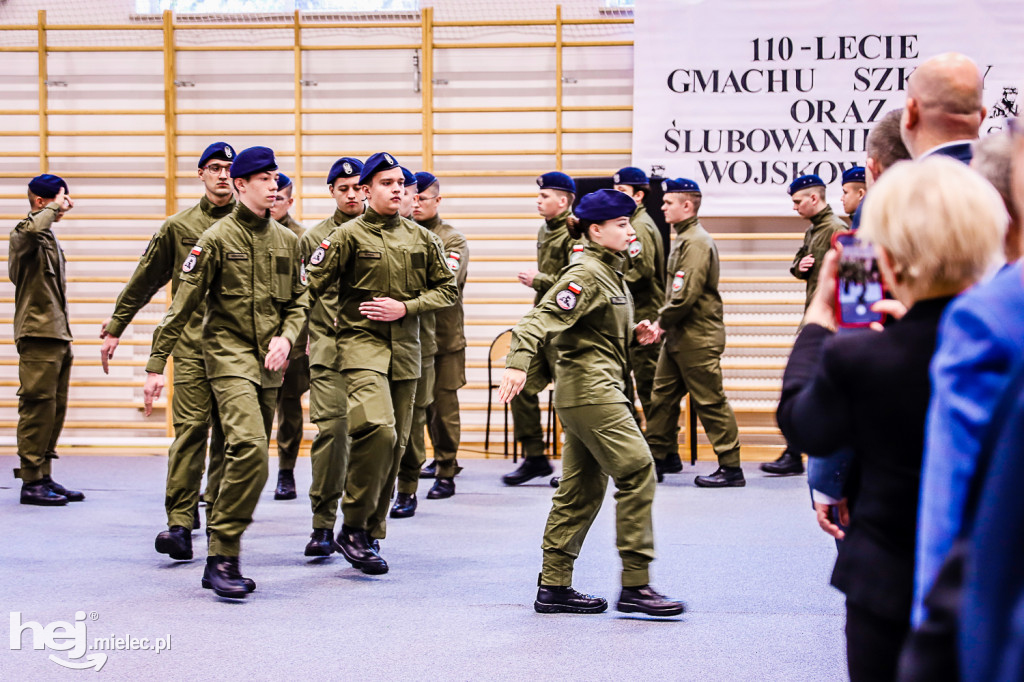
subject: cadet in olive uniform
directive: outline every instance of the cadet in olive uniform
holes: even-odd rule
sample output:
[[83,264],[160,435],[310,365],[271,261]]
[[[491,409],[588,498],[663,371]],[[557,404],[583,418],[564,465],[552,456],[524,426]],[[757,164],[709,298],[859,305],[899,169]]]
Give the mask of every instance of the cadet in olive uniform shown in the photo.
[[307,275],[312,300],[321,296],[333,284],[339,284],[338,345],[348,404],[348,428],[352,443],[343,501],[343,524],[336,544],[348,562],[368,574],[386,573],[388,565],[371,543],[385,536],[388,507],[399,463],[408,439],[416,382],[420,374],[420,313],[453,305],[458,294],[455,278],[445,262],[440,241],[427,230],[398,215],[404,191],[402,170],[392,155],[379,152],[368,159],[359,178],[368,197],[368,208],[362,216],[336,228],[310,256]]
[[[339,317],[338,285],[335,281],[314,301],[310,302],[308,327],[310,351],[310,417],[317,429],[310,451],[312,478],[309,494],[313,517],[311,538],[304,551],[305,556],[329,556],[334,550],[333,538],[338,506],[343,494],[349,453],[349,444],[346,393],[337,338],[337,321]],[[342,157],[333,164],[327,176],[328,188],[337,205],[335,213],[305,233],[299,242],[303,282],[306,280],[306,267],[312,255],[335,228],[356,218],[363,213],[363,190],[358,181],[364,163],[351,157]]]
[[22,480],[20,501],[23,505],[58,506],[85,499],[81,492],[66,489],[52,479],[52,460],[57,458],[56,447],[65,419],[73,354],[66,291],[66,260],[52,228],[73,205],[66,182],[58,176],[45,174],[34,178],[28,185],[29,214],[10,234],[8,272],[15,289],[14,337],[19,359],[19,373],[17,443],[20,466],[13,474]]
[[[393,518],[408,518],[414,516],[418,504],[416,496],[420,471],[426,457],[425,433],[427,408],[432,403],[435,380],[434,359],[437,350],[435,312],[429,311],[420,314],[421,374],[416,386],[409,440],[401,459],[397,476],[397,494],[389,516]],[[416,175],[402,166],[404,191],[398,215],[411,221],[417,188]]]
[[[310,373],[309,360],[306,350],[308,337],[305,328],[292,348],[278,398],[277,415],[278,478],[274,495],[274,500],[291,500],[297,497],[294,471],[303,436],[304,417],[301,396],[310,389]],[[283,173],[278,173],[278,192],[270,215],[275,221],[291,230],[297,238],[301,239],[306,229],[290,216],[289,209],[294,203],[294,185],[291,179]]]
[[[665,258],[662,237],[657,226],[644,207],[643,201],[649,190],[648,178],[641,169],[633,167],[621,168],[613,177],[614,188],[633,197],[637,205],[630,221],[636,233],[626,251],[626,263],[625,278],[634,300],[636,319],[656,319],[658,310],[664,300],[665,270]],[[643,345],[634,341],[630,347],[630,363],[635,378],[637,393],[646,419],[650,411],[650,399],[661,343]]]
[[[846,224],[836,215],[826,201],[825,184],[818,175],[807,175],[796,178],[790,185],[788,191],[792,199],[794,211],[811,222],[805,233],[803,244],[794,257],[790,271],[795,278],[806,280],[805,310],[812,299],[817,287],[819,267],[825,255],[831,248],[831,241],[834,234],[848,229]],[[775,461],[762,463],[759,467],[765,472],[778,475],[799,474],[805,472],[801,454],[788,445]]]
[[[170,408],[176,436],[168,451],[168,470],[165,499],[168,529],[158,534],[155,544],[157,551],[177,560],[192,560],[193,552],[190,530],[199,526],[196,514],[205,460],[208,436],[213,429],[210,447],[211,504],[218,487],[223,461],[223,436],[215,415],[213,394],[206,373],[202,349],[202,327],[205,308],[202,302],[188,323],[172,353],[174,390]],[[180,287],[180,268],[204,231],[214,223],[232,212],[235,203],[229,175],[236,151],[227,143],[215,142],[207,147],[199,159],[198,176],[204,185],[204,194],[199,203],[168,218],[152,238],[130,279],[116,301],[114,312],[101,329],[101,361],[105,373],[125,329],[156,292],[170,281],[173,295]]]
[[441,198],[439,180],[429,172],[416,173],[417,181],[417,192],[414,205],[414,219],[442,239],[447,264],[456,275],[459,297],[455,305],[436,311],[436,338],[438,349],[435,358],[435,379],[433,401],[427,409],[427,424],[434,450],[434,461],[420,477],[435,477],[435,482],[428,494],[428,499],[440,499],[450,497],[455,493],[454,477],[460,469],[456,458],[460,442],[461,426],[457,390],[465,385],[465,347],[463,296],[468,275],[469,255],[468,243],[464,235],[442,220],[438,214]]
[[276,197],[276,163],[271,149],[253,146],[237,155],[230,171],[239,201],[232,213],[205,231],[182,265],[182,280],[171,307],[155,333],[144,394],[148,413],[162,389],[166,361],[196,309],[206,299],[206,309],[202,336],[205,363],[227,445],[223,478],[209,519],[209,553],[203,583],[222,597],[243,597],[256,586],[240,574],[239,559],[242,534],[249,524],[268,474],[268,442],[282,374],[292,344],[305,324],[306,302],[300,277],[298,242],[294,234],[271,219],[269,211]]
[[[538,231],[537,252],[538,269],[521,272],[518,276],[520,282],[536,291],[535,306],[557,279],[559,273],[564,267],[580,258],[584,247],[569,235],[567,222],[575,196],[575,183],[571,177],[561,172],[549,172],[536,179],[539,189],[537,202],[538,212],[546,221]],[[522,445],[523,461],[516,470],[501,477],[505,485],[518,485],[537,477],[552,474],[552,469],[544,452],[544,441],[538,395],[554,378],[556,351],[545,343],[533,358],[526,385],[511,403],[514,425],[514,437]]]
[[620,191],[603,189],[583,197],[569,226],[574,237],[588,236],[583,258],[566,268],[535,308],[516,325],[498,397],[506,402],[527,383],[527,371],[545,339],[556,349],[558,380],[555,385],[555,407],[565,428],[563,474],[549,514],[543,540],[543,562],[535,608],[538,613],[600,613],[608,607],[605,599],[575,592],[571,587],[574,563],[605,496],[609,476],[616,482],[616,542],[622,562],[622,591],[617,607],[619,611],[665,616],[681,614],[683,604],[667,599],[650,588],[648,567],[654,556],[651,511],[655,490],[655,474],[651,454],[634,419],[627,395],[628,345],[635,332],[641,341],[650,342],[654,336],[646,319],[634,328],[631,296],[622,276],[622,254],[635,234],[628,218],[635,211],[635,200]]
[[696,477],[695,484],[701,487],[738,487],[746,485],[740,463],[740,448],[736,419],[724,393],[720,360],[725,344],[723,306],[719,290],[719,258],[716,244],[697,220],[702,195],[699,186],[691,180],[678,178],[663,182],[665,218],[677,232],[668,261],[669,290],[655,326],[656,332],[664,334],[664,342],[659,357],[646,433],[658,469],[659,481],[665,473],[675,473],[681,470],[678,449],[680,402],[687,392],[718,458],[719,467],[712,475]]

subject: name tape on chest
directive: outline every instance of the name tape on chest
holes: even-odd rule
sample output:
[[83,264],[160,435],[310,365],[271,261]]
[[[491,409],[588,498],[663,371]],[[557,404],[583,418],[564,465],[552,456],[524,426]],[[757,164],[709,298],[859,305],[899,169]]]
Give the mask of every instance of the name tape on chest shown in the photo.
[[642,243],[634,236],[631,240],[628,247],[628,253],[631,258],[635,258],[641,254],[642,250]]
[[198,258],[202,251],[202,247],[196,246],[191,249],[189,256],[187,256],[182,265],[182,270],[184,273],[188,273],[192,272],[196,265],[198,260]]
[[613,305],[625,305],[627,302],[627,296],[614,296],[609,299]]
[[227,260],[248,260],[248,254],[243,252],[232,252],[226,254]]
[[317,265],[321,263],[326,255],[327,251],[330,247],[330,241],[325,239],[320,244],[310,257],[310,264]]
[[453,272],[459,271],[461,255],[457,252],[453,251],[448,254],[446,258],[446,262],[449,267]]
[[574,282],[570,282],[566,289],[560,291],[555,295],[555,300],[559,307],[566,311],[573,310],[577,304],[579,295],[583,290],[581,286]]
[[684,281],[685,276],[684,272],[680,270],[676,272],[673,278],[672,287],[673,292],[677,292],[682,289]]
[[578,244],[572,246],[572,252],[569,259],[569,263],[573,264],[579,261],[582,257],[584,253],[585,246]]

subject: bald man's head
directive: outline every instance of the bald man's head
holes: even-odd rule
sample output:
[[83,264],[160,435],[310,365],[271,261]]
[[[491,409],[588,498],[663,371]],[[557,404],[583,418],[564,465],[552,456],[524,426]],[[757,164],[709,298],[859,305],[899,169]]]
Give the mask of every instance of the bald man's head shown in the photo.
[[930,149],[949,142],[977,138],[979,129],[987,111],[983,104],[983,77],[975,62],[963,54],[951,52],[932,57],[919,65],[909,77],[906,104],[902,120],[901,132],[903,140],[914,158],[918,158]]

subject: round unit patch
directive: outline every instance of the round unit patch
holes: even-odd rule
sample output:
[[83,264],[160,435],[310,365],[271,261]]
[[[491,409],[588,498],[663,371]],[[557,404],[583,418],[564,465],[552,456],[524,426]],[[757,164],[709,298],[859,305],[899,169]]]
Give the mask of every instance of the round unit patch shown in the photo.
[[567,289],[561,291],[556,294],[555,299],[560,308],[567,311],[574,309],[577,303],[577,296]]
[[194,268],[197,262],[196,256],[191,254],[183,261],[182,271],[186,273],[191,272]]
[[450,252],[446,259],[446,263],[453,272],[458,272],[460,265],[460,255],[456,252]]
[[325,249],[321,246],[316,249],[313,253],[310,258],[310,264],[317,265],[322,262],[325,256]]
[[684,271],[677,271],[674,276],[672,284],[672,289],[675,293],[682,289],[685,275]]
[[642,244],[635,236],[631,241],[628,247],[628,253],[631,258],[635,258],[641,253],[642,249]]

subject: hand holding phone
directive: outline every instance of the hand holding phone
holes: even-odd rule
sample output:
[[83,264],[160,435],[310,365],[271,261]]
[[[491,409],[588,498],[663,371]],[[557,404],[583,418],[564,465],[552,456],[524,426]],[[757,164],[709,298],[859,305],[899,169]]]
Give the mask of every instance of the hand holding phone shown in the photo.
[[836,307],[838,326],[843,327],[866,327],[874,323],[882,323],[885,318],[885,313],[872,311],[872,305],[884,298],[885,292],[874,249],[871,244],[860,240],[854,232],[839,232],[833,238],[833,246],[841,246],[836,275]]

